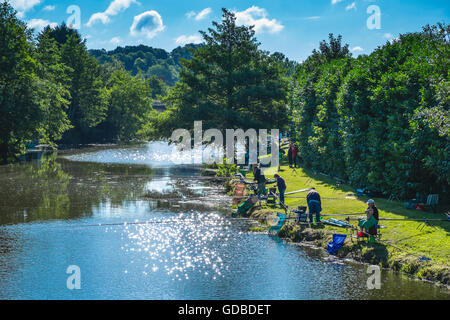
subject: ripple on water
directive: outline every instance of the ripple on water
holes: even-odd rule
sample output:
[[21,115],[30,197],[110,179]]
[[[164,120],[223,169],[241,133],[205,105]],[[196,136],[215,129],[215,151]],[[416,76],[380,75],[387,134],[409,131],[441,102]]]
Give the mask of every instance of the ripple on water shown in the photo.
[[190,274],[195,272],[204,274],[214,280],[218,277],[223,277],[224,260],[219,254],[226,245],[230,238],[228,232],[231,222],[218,214],[208,214],[195,212],[173,216],[162,221],[156,220],[143,224],[125,226],[122,231],[122,237],[125,241],[121,249],[127,254],[133,256],[137,253],[145,253],[139,257],[147,263],[141,263],[144,275],[150,272],[163,272],[173,280],[188,279]]

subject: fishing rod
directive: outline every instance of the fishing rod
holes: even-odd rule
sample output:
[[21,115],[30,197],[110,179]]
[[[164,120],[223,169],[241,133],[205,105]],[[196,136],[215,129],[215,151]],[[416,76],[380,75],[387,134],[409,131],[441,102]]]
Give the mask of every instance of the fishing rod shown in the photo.
[[[92,224],[82,225],[76,225],[72,227],[78,227],[82,228],[85,227],[99,227],[118,226],[139,225],[156,224],[193,223],[213,222],[218,220],[213,219],[202,218],[200,219],[185,219],[173,220],[169,219],[165,220],[153,220],[141,221],[129,222],[107,223]],[[233,218],[223,217],[218,221],[258,221],[265,220],[269,221],[274,219],[270,217],[253,217]],[[298,218],[288,217],[285,219],[296,219]]]
[[[84,228],[85,227],[103,227],[118,226],[139,225],[160,224],[177,223],[187,223],[208,222],[212,221],[205,219],[183,219],[178,221],[168,220],[163,220],[157,221],[153,220],[132,222],[113,223],[103,224],[79,225],[74,227]],[[271,219],[267,217],[264,218],[253,217],[249,218],[225,218],[221,221],[249,221],[272,220],[271,225],[274,226],[278,224],[280,218]],[[420,261],[431,261],[432,259],[428,257],[419,255],[412,253],[389,242],[379,239],[378,241],[395,248],[406,253],[406,254],[414,256],[420,259]],[[285,217],[284,220],[289,220],[298,219],[296,217]],[[298,224],[305,225],[310,225],[310,223],[304,222],[298,222]],[[367,232],[362,231],[363,234],[370,236]],[[357,230],[357,228],[353,226],[350,228]]]
[[[445,219],[431,219],[427,218],[417,219],[403,219],[385,218],[379,218],[378,221],[417,221],[426,222],[430,221],[445,222],[449,222],[450,220],[449,218]],[[361,219],[352,218],[348,217],[346,220],[357,221]],[[339,215],[328,214],[330,215],[325,215],[328,216],[337,216]]]
[[[420,261],[431,261],[432,259],[428,257],[424,256],[421,256],[410,252],[391,243],[390,242],[379,239],[377,241],[389,246],[391,246],[399,250],[404,252],[408,255],[411,255],[416,257],[419,258]],[[371,236],[370,234],[364,231],[358,231],[367,236]],[[354,236],[350,236],[353,238],[354,238]],[[353,229],[357,229],[356,227]],[[356,238],[358,238],[357,236]]]
[[[337,198],[325,197],[321,197],[321,199],[332,200],[355,200],[353,199]],[[289,195],[285,197],[287,198],[291,198],[306,199],[306,197],[296,196],[292,196]]]

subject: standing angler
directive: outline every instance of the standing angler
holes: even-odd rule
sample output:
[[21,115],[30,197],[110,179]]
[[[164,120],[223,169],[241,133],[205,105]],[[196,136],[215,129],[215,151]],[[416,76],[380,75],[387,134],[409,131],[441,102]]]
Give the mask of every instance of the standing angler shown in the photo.
[[291,169],[292,165],[292,158],[293,144],[294,143],[290,142],[288,152],[288,156],[289,166]]
[[320,212],[322,211],[320,194],[314,189],[316,188],[311,188],[311,190],[307,195],[307,202],[309,210],[310,223],[313,224],[313,215],[315,212],[316,218],[316,223],[320,223]]
[[266,194],[265,190],[266,188],[266,180],[264,175],[262,172],[260,163],[259,162],[255,168],[254,166],[254,172],[253,170],[254,175],[254,179],[257,183],[258,187],[257,188],[257,193],[258,197],[260,197],[264,194]]
[[276,174],[274,176],[277,181],[277,185],[280,196],[279,198],[280,200],[280,205],[284,205],[285,196],[285,192],[287,188],[286,185],[285,181],[280,175]]
[[294,168],[298,167],[297,166],[297,162],[298,148],[297,144],[294,144],[292,151],[292,160]]

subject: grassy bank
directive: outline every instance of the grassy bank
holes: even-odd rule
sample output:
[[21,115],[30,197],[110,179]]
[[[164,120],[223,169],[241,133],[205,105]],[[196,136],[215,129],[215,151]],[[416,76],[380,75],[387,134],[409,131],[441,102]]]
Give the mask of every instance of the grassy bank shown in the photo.
[[[424,226],[422,221],[379,221],[386,228],[381,230],[382,234],[381,240],[373,244],[347,237],[344,247],[339,250],[337,256],[341,258],[350,258],[357,261],[379,265],[409,274],[417,278],[450,285],[450,235],[450,222],[433,222]],[[319,192],[322,198],[323,215],[359,213],[363,216],[366,208],[367,197],[353,197],[354,187],[340,184],[331,178],[299,168],[295,170],[286,165],[282,165],[280,175],[285,179],[287,186],[287,192],[313,187]],[[325,248],[332,238],[332,233],[348,233],[345,229],[322,225],[318,226],[299,225],[289,220],[279,233],[279,236],[294,242],[308,242],[320,247]],[[379,211],[380,218],[401,219],[445,219],[444,213],[446,208],[440,208],[440,213],[404,209],[402,202],[378,198],[374,198]],[[271,216],[275,212],[284,212],[279,206],[265,204],[251,213],[253,217]],[[306,192],[286,197],[286,204],[292,209],[300,205],[306,205]],[[422,256],[429,257],[432,261],[419,261]],[[357,226],[357,221],[352,221],[353,226]],[[338,220],[345,217],[333,216]],[[251,172],[247,177],[251,177]]]

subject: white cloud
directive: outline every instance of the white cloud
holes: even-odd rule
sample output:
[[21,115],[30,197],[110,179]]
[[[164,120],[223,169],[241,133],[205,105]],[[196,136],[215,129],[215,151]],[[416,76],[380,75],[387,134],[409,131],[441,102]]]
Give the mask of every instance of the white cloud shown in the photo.
[[18,14],[17,14],[19,18],[22,18],[26,15],[24,14],[42,1],[40,0],[10,0],[10,3],[14,9],[18,11]]
[[354,1],[353,3],[347,6],[346,6],[345,10],[348,11],[352,9],[355,9],[356,11],[356,4]]
[[54,11],[56,7],[57,6],[52,5],[48,5],[46,6],[41,10],[46,11]]
[[193,18],[198,21],[202,20],[206,18],[211,14],[212,10],[210,7],[203,9],[202,11],[197,14],[195,11],[190,11],[186,13],[186,17],[191,18]]
[[331,0],[331,2],[333,5],[337,3],[344,1],[342,0]]
[[358,46],[351,48],[351,51],[354,52],[361,52],[365,50],[361,47],[359,46]]
[[102,12],[98,12],[93,14],[86,25],[89,27],[93,25],[95,22],[99,21],[105,24],[109,23],[111,21],[110,17],[115,16],[121,12],[124,11],[129,8],[132,3],[138,3],[137,0],[115,0],[110,3],[110,4],[106,10],[106,11]]
[[153,10],[151,10],[134,17],[133,25],[130,28],[130,34],[133,36],[138,36],[143,35],[150,39],[157,35],[157,34],[165,29],[162,18],[159,13]]
[[212,9],[210,8],[206,8],[199,13],[197,15],[195,18],[195,20],[199,21],[200,20],[207,18],[207,17],[212,11]]
[[188,35],[190,36],[184,35],[182,35],[175,39],[175,42],[180,45],[184,45],[192,43],[197,44],[202,43],[203,40],[202,39],[200,35]]
[[120,37],[114,37],[108,41],[112,44],[117,45],[121,43],[122,41]]
[[186,13],[186,16],[189,18],[191,18],[195,16],[196,15],[195,11],[188,11],[190,12]]
[[320,19],[320,16],[309,16],[311,17],[306,17],[305,20],[316,20]]
[[239,25],[255,26],[254,30],[257,33],[262,33],[267,32],[272,34],[280,32],[285,27],[275,19],[270,20],[267,18],[268,14],[266,9],[257,7],[258,6],[253,6],[241,12],[234,12],[236,16],[236,23]]
[[386,33],[382,36],[385,36],[383,37],[389,39],[393,38],[393,35],[390,33]]
[[50,22],[49,20],[37,19],[32,19],[27,22],[28,27],[31,28],[35,29],[36,32],[40,32],[42,30],[47,26],[50,25],[50,27],[54,28],[55,27],[58,25],[56,22]]
[[41,0],[10,0],[10,2],[14,9],[15,9],[19,11],[27,11],[35,6],[41,2]]

